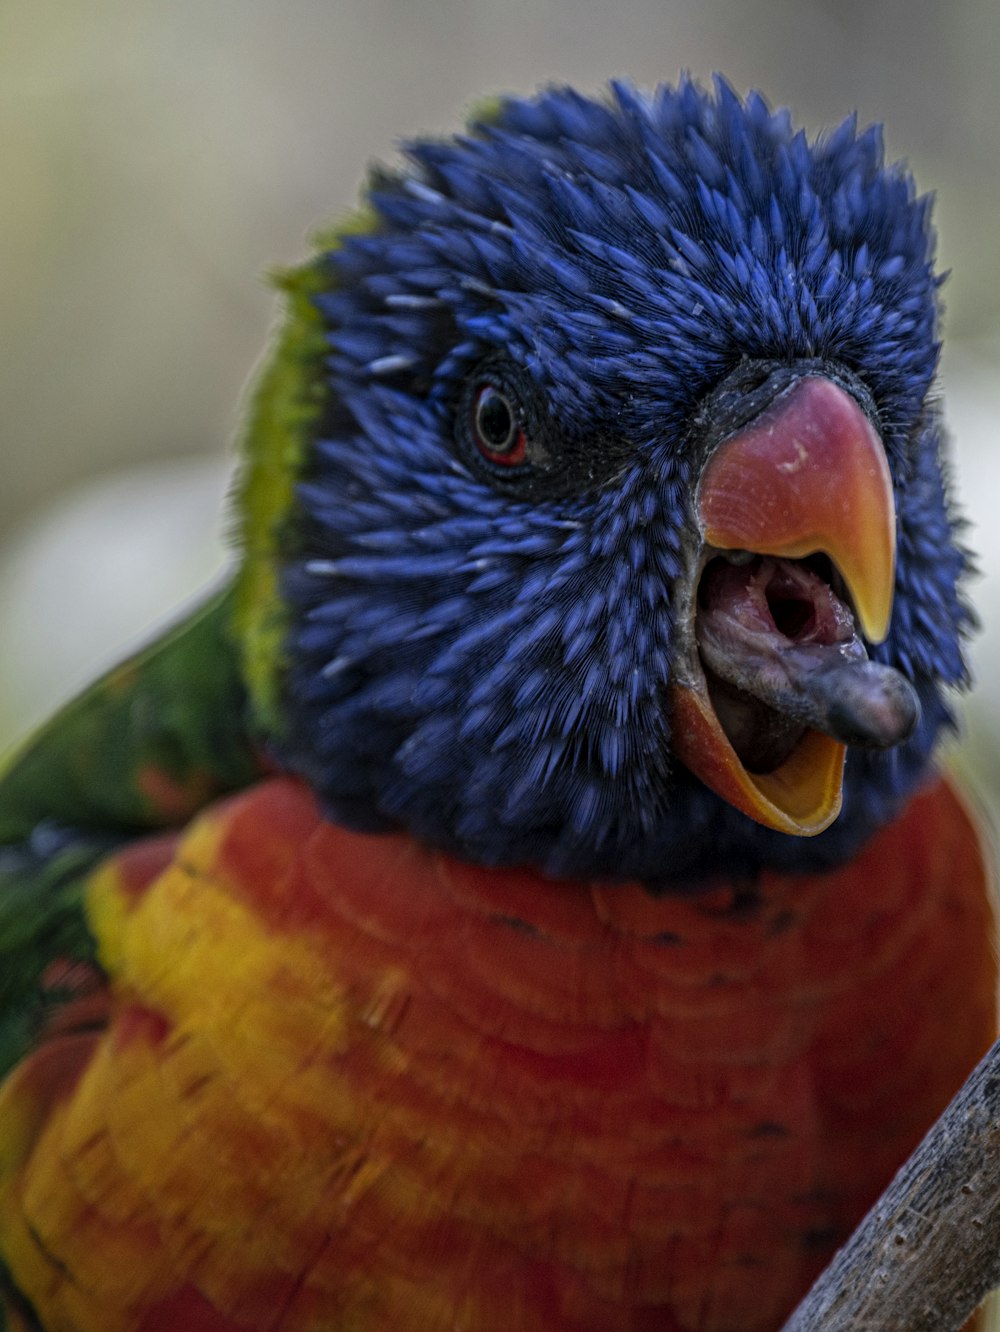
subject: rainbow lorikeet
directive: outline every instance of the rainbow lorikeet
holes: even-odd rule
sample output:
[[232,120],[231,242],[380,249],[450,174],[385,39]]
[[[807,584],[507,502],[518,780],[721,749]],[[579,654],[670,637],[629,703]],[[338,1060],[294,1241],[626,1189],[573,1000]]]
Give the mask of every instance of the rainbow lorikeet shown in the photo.
[[963,554],[947,502],[934,383],[939,329],[927,201],[852,121],[812,143],[756,95],[741,100],[724,82],[592,99],[561,89],[493,105],[458,138],[410,143],[401,168],[374,173],[363,214],[320,240],[314,258],[284,278],[289,317],[255,399],[239,498],[243,558],[231,584],[187,622],[73,703],[12,763],[1,786],[0,1254],[9,1328],[67,1332],[316,1332],[398,1329],[751,1332],[775,1329],[986,1048],[995,1027],[991,919],[976,832],[931,756],[951,717],[944,691],[964,681]]

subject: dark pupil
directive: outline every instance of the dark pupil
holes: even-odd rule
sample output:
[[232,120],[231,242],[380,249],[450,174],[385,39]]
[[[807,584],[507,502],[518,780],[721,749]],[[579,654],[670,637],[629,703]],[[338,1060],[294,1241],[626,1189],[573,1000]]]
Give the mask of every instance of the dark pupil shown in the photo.
[[505,452],[512,446],[515,432],[515,424],[511,409],[505,398],[493,388],[487,387],[480,394],[476,409],[476,426],[482,442],[495,452]]

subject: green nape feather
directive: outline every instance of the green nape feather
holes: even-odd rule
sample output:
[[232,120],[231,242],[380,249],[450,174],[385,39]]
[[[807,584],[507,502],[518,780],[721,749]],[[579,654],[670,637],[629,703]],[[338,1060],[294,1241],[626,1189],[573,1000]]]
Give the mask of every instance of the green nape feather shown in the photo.
[[254,396],[243,446],[243,461],[237,495],[242,561],[236,584],[235,626],[242,651],[244,674],[255,717],[270,735],[282,734],[281,680],[287,619],[278,584],[278,561],[294,539],[290,527],[294,489],[323,406],[325,392],[323,364],[330,347],[314,297],[331,286],[332,276],[324,257],[347,236],[372,230],[375,216],[363,207],[314,239],[316,256],[298,267],[275,272],[273,282],[286,294],[286,318]]

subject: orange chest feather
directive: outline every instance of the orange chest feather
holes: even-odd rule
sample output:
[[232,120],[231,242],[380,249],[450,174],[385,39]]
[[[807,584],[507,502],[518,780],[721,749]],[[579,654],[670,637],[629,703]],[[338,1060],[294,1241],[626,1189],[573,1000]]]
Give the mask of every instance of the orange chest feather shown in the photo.
[[943,783],[923,795],[846,870],[819,878],[766,878],[753,889],[654,900],[639,888],[550,883],[529,872],[483,872],[426,851],[404,837],[354,836],[323,822],[302,787],[278,778],[212,809],[180,839],[137,844],[94,876],[88,906],[111,982],[110,1019],[101,1030],[53,1040],[12,1075],[0,1096],[0,1252],[48,1328],[78,1332],[330,1332],[334,1329],[645,1329],[724,1332],[773,1330],[990,1041],[994,1027],[991,920],[974,831]]

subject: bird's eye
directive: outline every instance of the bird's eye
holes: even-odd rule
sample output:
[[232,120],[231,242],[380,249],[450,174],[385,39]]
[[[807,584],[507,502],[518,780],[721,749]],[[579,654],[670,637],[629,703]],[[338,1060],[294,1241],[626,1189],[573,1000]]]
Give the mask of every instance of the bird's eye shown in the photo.
[[516,467],[526,461],[528,449],[527,436],[511,398],[490,383],[478,387],[471,404],[471,424],[473,436],[478,450],[487,461],[505,467]]

